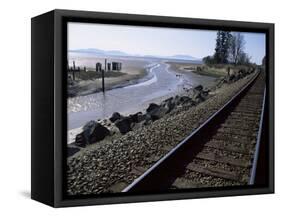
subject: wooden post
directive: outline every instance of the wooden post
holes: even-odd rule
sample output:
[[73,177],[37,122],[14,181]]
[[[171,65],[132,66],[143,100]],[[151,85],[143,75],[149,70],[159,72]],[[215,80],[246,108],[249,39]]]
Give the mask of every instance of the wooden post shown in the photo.
[[76,71],[75,65],[75,61],[73,61],[73,80],[75,80],[75,69]]
[[105,92],[104,79],[104,70],[102,70],[102,91]]
[[228,67],[227,70],[227,82],[230,82],[230,67]]
[[75,71],[73,70],[72,72],[73,76],[73,80],[75,80]]
[[81,71],[80,73],[80,68],[79,65],[77,69],[78,71],[78,76],[77,77],[81,78],[81,73],[80,75]]

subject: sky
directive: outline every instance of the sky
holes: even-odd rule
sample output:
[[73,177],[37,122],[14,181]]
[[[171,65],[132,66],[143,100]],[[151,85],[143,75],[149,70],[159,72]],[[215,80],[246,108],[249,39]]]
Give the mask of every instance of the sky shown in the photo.
[[[213,55],[215,47],[216,31],[210,30],[198,30],[173,28],[153,27],[146,27],[122,25],[103,24],[83,23],[78,23],[70,22],[68,25],[68,50],[93,48],[105,50],[117,50],[125,52],[129,54],[144,55],[169,56],[176,55],[189,55],[198,58],[202,58],[208,55]],[[261,33],[247,33],[243,33],[246,42],[245,47],[245,51],[251,57],[251,61],[260,64],[265,54],[265,34]]]

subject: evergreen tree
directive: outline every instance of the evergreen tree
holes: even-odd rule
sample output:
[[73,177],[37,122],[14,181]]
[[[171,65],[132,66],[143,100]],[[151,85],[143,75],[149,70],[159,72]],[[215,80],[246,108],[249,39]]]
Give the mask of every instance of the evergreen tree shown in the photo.
[[214,58],[213,56],[207,56],[202,59],[202,60],[205,64],[210,65],[215,63]]
[[214,56],[214,60],[216,63],[223,64],[228,63],[229,50],[231,41],[231,36],[230,32],[226,31],[218,31],[217,34],[215,52]]
[[230,32],[223,31],[222,34],[222,62],[223,64],[228,63],[229,51],[231,40],[231,36]]
[[214,57],[214,61],[217,63],[220,63],[221,61],[221,57],[222,59],[221,55],[222,51],[221,50],[222,46],[221,41],[221,31],[218,31],[217,33],[216,44]]

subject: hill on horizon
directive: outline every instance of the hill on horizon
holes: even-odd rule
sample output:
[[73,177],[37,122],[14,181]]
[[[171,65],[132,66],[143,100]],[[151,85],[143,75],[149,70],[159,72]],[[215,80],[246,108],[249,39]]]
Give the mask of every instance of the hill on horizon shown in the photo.
[[107,50],[109,51],[93,48],[88,48],[86,49],[81,49],[69,50],[69,52],[80,53],[85,53],[92,54],[100,56],[118,56],[141,57],[153,58],[170,59],[189,60],[199,61],[203,60],[201,58],[197,58],[190,55],[184,54],[180,54],[169,56],[150,55],[146,55],[130,54],[127,53],[119,50]]

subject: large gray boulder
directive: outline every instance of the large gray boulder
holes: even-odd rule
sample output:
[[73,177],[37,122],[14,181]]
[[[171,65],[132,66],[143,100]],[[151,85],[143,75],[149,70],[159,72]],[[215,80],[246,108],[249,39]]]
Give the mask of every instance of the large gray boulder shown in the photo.
[[[174,101],[175,105],[179,106],[180,105],[186,104],[186,103],[190,102],[191,98],[187,96],[179,96],[177,95],[174,99]],[[203,88],[199,91],[200,92],[201,92]]]
[[165,100],[161,103],[161,107],[167,108],[167,113],[168,113],[175,108],[176,105],[174,97],[171,97]]
[[176,104],[174,105],[179,105],[180,103],[180,97],[177,95],[176,95],[173,100],[173,102]]
[[75,141],[75,145],[81,147],[85,147],[87,144],[86,139],[83,133],[80,133],[76,135]]
[[181,96],[179,100],[180,105],[181,104],[185,104],[190,102],[191,100],[191,98],[187,96]]
[[193,88],[188,91],[188,96],[193,102],[198,103],[204,101],[206,97],[208,94],[208,90],[203,90],[203,86],[201,85],[199,85]]
[[132,120],[130,117],[124,117],[120,119],[118,119],[115,123],[115,125],[119,130],[121,134],[125,134],[133,129],[131,128]]
[[154,103],[150,103],[148,108],[146,110],[147,114],[148,113],[154,110],[159,108],[160,106]]
[[201,85],[199,85],[193,88],[198,91],[202,91],[203,90],[203,86]]
[[166,101],[160,105],[154,104],[156,103],[151,103],[147,109],[147,113],[145,117],[147,123],[149,123],[150,120],[154,121],[159,119],[163,117],[163,116],[169,112],[169,106],[168,108],[169,101]]
[[173,97],[171,97],[167,99],[162,102],[166,102],[165,103],[173,100]]
[[149,114],[151,118],[152,122],[153,121],[157,120],[161,118],[166,114],[168,113],[168,108],[164,107],[160,107],[158,108],[157,108],[149,112]]
[[193,88],[194,89],[190,89],[188,92],[188,97],[189,97],[194,101],[198,98],[200,97],[201,92]]
[[144,116],[144,120],[143,125],[149,125],[153,122],[150,114],[148,113],[147,112]]
[[79,134],[76,136],[75,143],[77,146],[84,147],[89,144],[91,144],[99,141],[104,139],[106,136],[110,134],[110,131],[105,127],[99,123],[95,121],[90,121],[85,125],[83,127],[83,131]]
[[145,116],[141,113],[143,112],[138,112],[129,116],[130,117],[132,122],[137,123],[138,123],[144,120],[145,118]]
[[110,118],[108,119],[113,123],[118,120],[122,118],[123,116],[119,113],[118,112],[114,112]]

